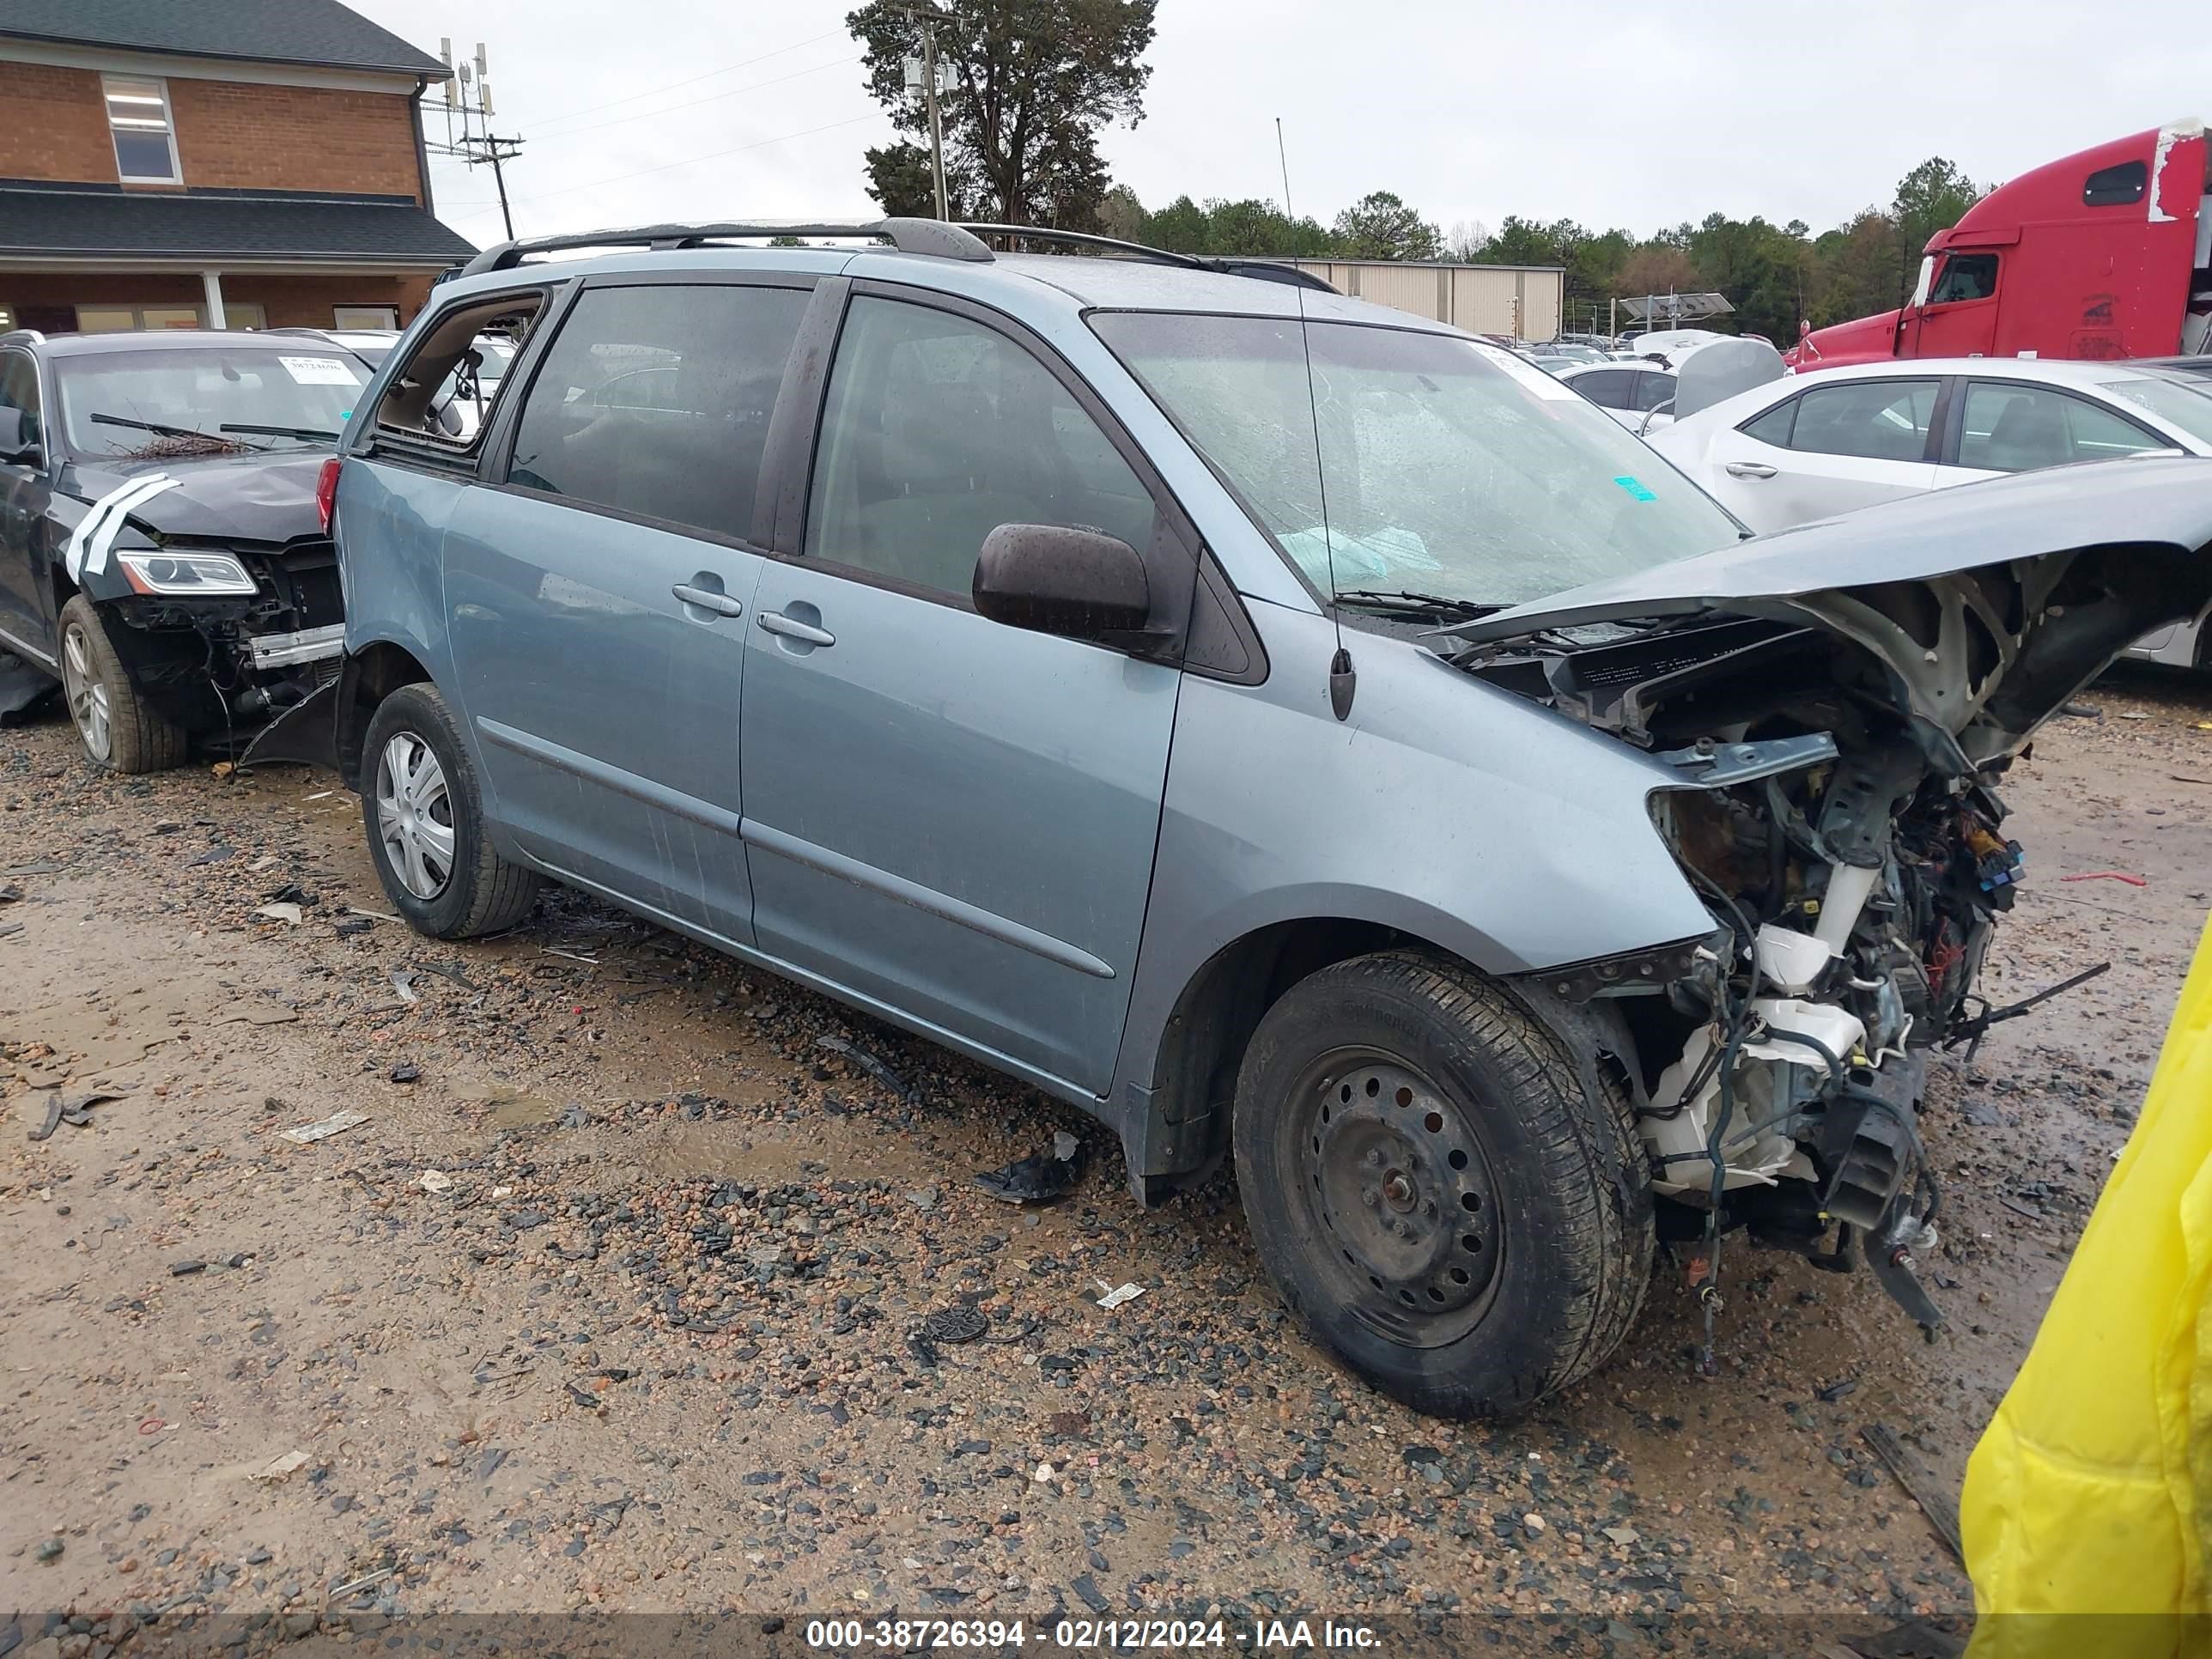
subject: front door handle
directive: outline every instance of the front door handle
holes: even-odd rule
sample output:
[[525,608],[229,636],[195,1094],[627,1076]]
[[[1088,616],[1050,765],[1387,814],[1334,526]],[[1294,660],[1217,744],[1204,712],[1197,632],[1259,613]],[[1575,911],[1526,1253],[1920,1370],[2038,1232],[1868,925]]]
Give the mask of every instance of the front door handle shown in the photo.
[[744,608],[741,601],[727,593],[702,588],[686,583],[678,583],[672,587],[672,593],[682,603],[714,612],[721,616],[733,617],[742,615]]
[[1771,465],[1753,461],[1735,461],[1725,464],[1724,470],[1729,476],[1741,479],[1768,479],[1776,476],[1777,469]]
[[829,631],[781,612],[763,611],[757,615],[757,623],[765,631],[817,647],[835,646],[836,635]]

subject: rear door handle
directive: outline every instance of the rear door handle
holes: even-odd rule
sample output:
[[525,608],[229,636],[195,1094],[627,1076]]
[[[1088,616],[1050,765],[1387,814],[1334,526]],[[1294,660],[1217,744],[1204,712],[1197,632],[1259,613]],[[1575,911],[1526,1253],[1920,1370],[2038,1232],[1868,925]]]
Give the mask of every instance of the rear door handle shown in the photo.
[[744,607],[740,600],[725,592],[705,589],[687,583],[677,583],[672,588],[672,595],[684,604],[712,611],[725,617],[734,617],[743,614]]
[[1729,476],[1741,479],[1768,479],[1776,476],[1777,469],[1771,465],[1752,461],[1735,461],[1724,464],[1724,470]]
[[835,646],[836,635],[829,631],[780,612],[763,611],[757,614],[757,622],[762,629],[773,634],[818,647]]

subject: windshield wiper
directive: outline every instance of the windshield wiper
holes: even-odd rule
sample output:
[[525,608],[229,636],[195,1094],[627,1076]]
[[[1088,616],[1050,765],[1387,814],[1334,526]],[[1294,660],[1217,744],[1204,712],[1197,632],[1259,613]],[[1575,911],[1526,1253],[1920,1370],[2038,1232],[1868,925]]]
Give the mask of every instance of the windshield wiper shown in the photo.
[[1338,591],[1334,597],[1336,602],[1358,608],[1410,613],[1462,622],[1475,620],[1507,608],[1502,605],[1480,603],[1414,592],[1356,589]]
[[100,412],[92,412],[87,417],[90,422],[140,430],[159,436],[201,441],[217,447],[259,450],[265,447],[242,443],[202,429],[161,424]]
[[321,428],[240,423],[221,423],[217,429],[222,433],[242,433],[252,434],[294,438],[308,441],[336,441],[340,436],[339,432]]

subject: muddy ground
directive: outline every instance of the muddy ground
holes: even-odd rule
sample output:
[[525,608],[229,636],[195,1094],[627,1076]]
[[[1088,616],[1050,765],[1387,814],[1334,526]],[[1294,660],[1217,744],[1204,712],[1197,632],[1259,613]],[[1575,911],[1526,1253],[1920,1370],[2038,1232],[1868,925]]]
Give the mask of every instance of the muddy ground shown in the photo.
[[[1520,1422],[1461,1429],[1410,1415],[1330,1368],[1291,1329],[1256,1267],[1229,1177],[1149,1214],[1129,1199],[1119,1157],[1079,1115],[937,1050],[574,895],[550,893],[523,930],[493,942],[440,946],[387,918],[352,799],[326,774],[114,778],[88,766],[58,716],[1,734],[0,1016],[0,1620],[34,1644],[52,1609],[79,1615],[50,1652],[101,1650],[132,1626],[253,1614],[258,1638],[434,1613],[636,1609],[1030,1617],[1050,1609],[1388,1614],[1559,1611],[1622,1641],[1672,1612],[1956,1616],[1972,1595],[1936,1532],[1861,1437],[1868,1424],[1894,1431],[1942,1503],[2024,1351],[2140,1100],[2212,886],[2212,686],[2136,673],[2094,689],[2100,718],[2056,721],[2009,789],[2031,878],[1996,951],[1990,995],[2014,997],[2107,957],[2111,975],[1936,1070],[1926,1130],[1948,1195],[1935,1286],[1952,1323],[1931,1346],[1873,1285],[1772,1254],[1733,1251],[1717,1376],[1696,1373],[1697,1310],[1663,1267],[1627,1346],[1588,1383]],[[1044,1146],[1058,1128],[1083,1138],[1091,1164],[1073,1194],[1039,1212],[992,1201],[970,1176]],[[988,1321],[980,1341],[915,1341],[930,1313],[971,1306]],[[51,1085],[116,1091],[39,1140]],[[282,1133],[345,1110],[367,1121],[304,1145]],[[1102,1312],[1101,1285],[1144,1291]]]

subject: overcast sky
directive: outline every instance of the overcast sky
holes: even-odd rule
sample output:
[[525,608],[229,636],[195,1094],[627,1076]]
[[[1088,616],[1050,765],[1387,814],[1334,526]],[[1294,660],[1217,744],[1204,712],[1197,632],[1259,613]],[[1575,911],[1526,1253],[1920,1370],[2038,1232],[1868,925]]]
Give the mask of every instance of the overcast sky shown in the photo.
[[[2109,12],[2039,0],[1856,0],[1845,6],[1714,0],[1476,0],[1161,1],[1145,120],[1102,137],[1112,175],[1154,207],[1176,196],[1282,198],[1273,120],[1284,120],[1292,208],[1325,220],[1368,190],[1393,189],[1443,228],[1518,214],[1648,232],[1714,210],[1825,229],[1889,194],[1905,170],[1936,153],[1988,183],[2095,142],[2212,110],[2212,28],[2192,0],[2144,0]],[[857,46],[842,27],[849,0],[349,0],[356,8],[430,52],[449,34],[459,52],[488,44],[498,130],[527,141],[507,174],[518,234],[671,218],[848,218],[870,214],[860,158],[892,130],[861,87]],[[440,216],[479,244],[501,234],[489,171],[433,158]]]

